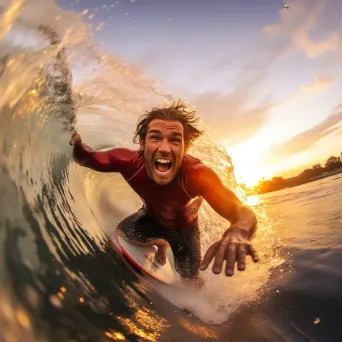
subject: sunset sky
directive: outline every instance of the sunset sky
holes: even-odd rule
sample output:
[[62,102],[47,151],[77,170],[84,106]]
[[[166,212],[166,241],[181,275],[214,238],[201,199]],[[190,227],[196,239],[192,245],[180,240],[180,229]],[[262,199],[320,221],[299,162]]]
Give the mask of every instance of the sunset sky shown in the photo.
[[[283,2],[278,0],[100,0],[86,0],[72,1],[58,0],[59,4],[65,9],[80,12],[89,9],[83,19],[94,24],[95,38],[99,43],[104,42],[108,51],[121,57],[127,62],[141,67],[145,76],[161,80],[160,89],[172,92],[173,96],[185,98],[195,107],[209,129],[209,133],[226,148],[233,159],[238,179],[251,185],[264,176],[268,178],[274,175],[294,175],[317,162],[323,163],[331,155],[339,156],[342,151],[342,76],[341,72],[342,32],[342,0],[288,0],[289,10],[282,10]],[[100,30],[95,30],[101,24]]]

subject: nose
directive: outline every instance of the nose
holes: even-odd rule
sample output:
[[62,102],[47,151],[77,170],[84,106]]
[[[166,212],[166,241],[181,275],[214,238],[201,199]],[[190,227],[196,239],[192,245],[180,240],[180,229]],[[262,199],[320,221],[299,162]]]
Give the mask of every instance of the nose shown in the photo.
[[161,142],[160,146],[159,147],[159,152],[166,153],[170,153],[171,150],[170,147],[169,143],[167,139],[163,139]]

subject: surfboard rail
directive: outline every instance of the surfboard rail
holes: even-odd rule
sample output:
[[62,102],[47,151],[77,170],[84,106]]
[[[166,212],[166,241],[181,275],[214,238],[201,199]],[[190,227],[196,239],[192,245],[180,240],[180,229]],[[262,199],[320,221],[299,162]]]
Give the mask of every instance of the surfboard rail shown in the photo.
[[170,258],[168,254],[167,264],[158,266],[154,259],[154,254],[156,251],[156,247],[150,246],[136,246],[130,243],[126,240],[115,233],[115,241],[120,251],[135,268],[142,272],[145,276],[149,277],[158,282],[164,285],[170,285],[174,283],[178,278],[179,280],[179,275],[170,261]]

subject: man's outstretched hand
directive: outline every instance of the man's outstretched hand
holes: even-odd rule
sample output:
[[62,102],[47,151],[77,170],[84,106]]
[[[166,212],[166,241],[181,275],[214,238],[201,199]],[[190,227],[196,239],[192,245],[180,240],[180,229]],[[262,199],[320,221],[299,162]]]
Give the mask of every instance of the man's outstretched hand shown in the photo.
[[246,267],[246,256],[249,254],[254,262],[258,262],[259,258],[255,250],[248,239],[248,231],[238,228],[231,228],[226,231],[221,239],[209,247],[203,259],[201,266],[201,270],[207,269],[211,261],[215,258],[212,270],[215,274],[220,274],[225,260],[226,260],[225,272],[226,276],[232,276],[234,273],[235,264],[237,261],[237,269],[242,272]]

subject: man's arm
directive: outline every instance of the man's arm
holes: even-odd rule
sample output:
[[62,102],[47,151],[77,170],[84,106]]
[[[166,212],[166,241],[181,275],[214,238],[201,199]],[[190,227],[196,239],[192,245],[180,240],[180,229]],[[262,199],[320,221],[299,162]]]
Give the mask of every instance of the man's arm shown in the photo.
[[92,169],[97,171],[106,172],[113,172],[117,171],[117,170],[113,162],[111,162],[111,151],[98,152],[93,149],[87,145],[83,143],[79,134],[75,134],[71,139],[69,143],[70,145],[74,146],[73,155],[75,161],[81,165]]
[[221,272],[224,260],[226,260],[226,268],[225,272],[227,276],[233,275],[235,262],[238,262],[238,270],[244,270],[246,255],[251,255],[254,262],[259,261],[256,253],[250,242],[256,230],[257,222],[256,217],[252,210],[243,204],[234,193],[224,185],[218,175],[211,169],[202,165],[189,172],[188,179],[196,194],[201,195],[217,213],[228,220],[231,224],[230,228],[226,230],[221,239],[210,246],[204,257],[201,268],[203,271],[207,268],[211,261],[215,257],[213,268],[213,272],[217,274]]

